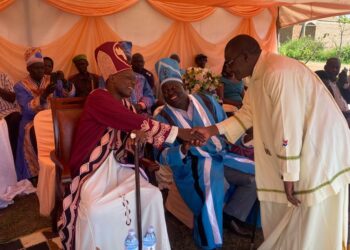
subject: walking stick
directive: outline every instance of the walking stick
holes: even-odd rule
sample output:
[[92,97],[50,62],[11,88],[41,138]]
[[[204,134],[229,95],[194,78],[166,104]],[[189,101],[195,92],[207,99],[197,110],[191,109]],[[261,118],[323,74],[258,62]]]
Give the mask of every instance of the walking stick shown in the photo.
[[[140,179],[139,160],[139,152],[140,146],[138,142],[135,142],[135,150],[134,154],[135,160],[135,173],[136,199],[136,205],[137,225],[137,232],[139,245],[139,249],[141,250],[142,248],[142,229],[141,225],[142,223],[141,212],[141,208],[140,189]],[[132,138],[130,139],[134,139],[136,138],[136,134],[132,133],[130,137]]]

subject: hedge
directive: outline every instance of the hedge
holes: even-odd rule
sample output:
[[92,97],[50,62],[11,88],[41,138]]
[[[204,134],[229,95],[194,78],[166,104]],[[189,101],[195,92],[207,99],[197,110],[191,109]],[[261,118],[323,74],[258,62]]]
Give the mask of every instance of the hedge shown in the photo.
[[337,48],[325,49],[323,43],[319,41],[315,41],[308,37],[304,37],[296,40],[290,40],[282,44],[279,49],[280,54],[293,58],[306,62],[309,61],[325,61],[331,57],[339,57],[343,63],[350,63],[350,46],[344,46],[340,52]]

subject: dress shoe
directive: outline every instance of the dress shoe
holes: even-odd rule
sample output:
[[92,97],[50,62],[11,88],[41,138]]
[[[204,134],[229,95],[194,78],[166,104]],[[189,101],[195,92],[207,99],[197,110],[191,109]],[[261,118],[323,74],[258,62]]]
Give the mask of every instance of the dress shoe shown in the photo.
[[229,230],[240,236],[248,238],[251,237],[251,231],[239,225],[240,223],[235,220],[237,219],[233,219],[229,221],[227,227]]

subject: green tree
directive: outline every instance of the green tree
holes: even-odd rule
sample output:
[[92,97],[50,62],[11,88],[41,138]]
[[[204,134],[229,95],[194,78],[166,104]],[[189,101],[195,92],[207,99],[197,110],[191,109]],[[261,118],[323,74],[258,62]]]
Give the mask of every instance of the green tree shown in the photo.
[[339,16],[338,19],[339,31],[340,37],[339,46],[337,48],[337,53],[339,57],[341,57],[343,52],[342,49],[344,34],[347,30],[350,24],[350,18],[346,16]]

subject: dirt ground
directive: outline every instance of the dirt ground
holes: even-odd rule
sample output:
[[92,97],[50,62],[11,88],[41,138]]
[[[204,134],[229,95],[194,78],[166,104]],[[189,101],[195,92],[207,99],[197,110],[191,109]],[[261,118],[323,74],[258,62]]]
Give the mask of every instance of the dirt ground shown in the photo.
[[[323,70],[325,63],[326,62],[313,62],[311,61],[306,64],[312,71],[321,70]],[[349,69],[350,69],[350,65],[348,64],[342,64],[341,67],[342,70],[345,67]]]

